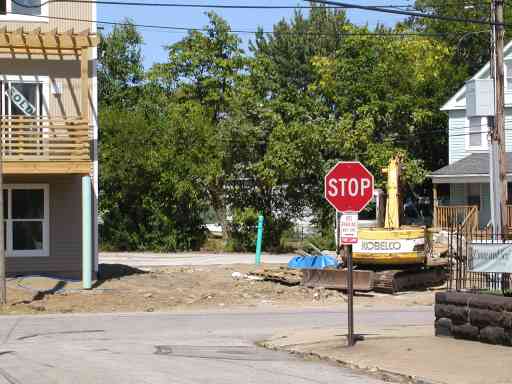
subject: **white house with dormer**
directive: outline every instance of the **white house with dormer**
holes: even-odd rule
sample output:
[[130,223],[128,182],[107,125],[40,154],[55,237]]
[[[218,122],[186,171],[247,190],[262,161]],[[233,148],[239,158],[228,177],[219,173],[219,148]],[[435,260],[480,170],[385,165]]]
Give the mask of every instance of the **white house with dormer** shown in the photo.
[[[448,126],[449,164],[441,169],[435,171],[430,175],[434,186],[434,199],[440,205],[476,205],[479,209],[479,223],[482,227],[487,225],[490,220],[489,150],[488,123],[486,117],[474,117],[468,118],[466,114],[466,86],[464,86],[440,109],[448,113],[449,122]],[[512,146],[512,41],[505,48],[505,128],[507,155],[507,172],[509,183],[509,202],[512,198]],[[490,66],[488,62],[472,79],[483,79],[490,78]]]

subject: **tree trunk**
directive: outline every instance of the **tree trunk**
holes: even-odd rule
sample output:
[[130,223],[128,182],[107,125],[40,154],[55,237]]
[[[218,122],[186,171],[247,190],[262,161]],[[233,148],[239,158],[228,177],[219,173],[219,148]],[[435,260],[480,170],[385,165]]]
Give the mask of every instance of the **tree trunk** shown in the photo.
[[216,217],[218,222],[222,229],[222,236],[223,240],[227,241],[228,237],[227,207],[225,201],[223,189],[222,185],[216,185],[214,186],[210,186],[209,191],[211,204],[215,212]]

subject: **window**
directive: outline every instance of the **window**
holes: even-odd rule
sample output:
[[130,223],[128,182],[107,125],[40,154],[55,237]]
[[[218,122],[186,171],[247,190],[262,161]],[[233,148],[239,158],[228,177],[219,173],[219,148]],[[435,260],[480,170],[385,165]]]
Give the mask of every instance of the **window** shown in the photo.
[[8,256],[49,256],[49,190],[48,185],[22,185],[17,185],[7,186],[4,190],[4,213],[5,217],[4,224],[5,243],[4,246]]
[[11,115],[41,116],[43,108],[43,85],[39,83],[12,81],[0,81],[0,93],[5,96],[0,100],[1,106],[1,111],[2,115]]
[[30,76],[30,75],[0,75],[0,114],[5,115],[45,116],[48,114],[48,101],[50,94],[49,77],[45,75]]
[[48,10],[47,3],[40,0],[0,0],[0,19],[8,20],[31,21],[45,22],[46,20],[40,16],[48,16]]
[[487,118],[478,116],[479,117],[470,117],[468,120],[468,125],[466,129],[466,134],[464,135],[466,138],[466,149],[470,151],[473,150],[487,150],[488,146],[488,135]]
[[483,129],[483,127],[481,127],[481,118],[479,117],[472,117],[469,119],[469,123],[470,137],[469,135],[470,144],[469,142],[470,147],[480,147],[482,144],[482,137],[481,132]]

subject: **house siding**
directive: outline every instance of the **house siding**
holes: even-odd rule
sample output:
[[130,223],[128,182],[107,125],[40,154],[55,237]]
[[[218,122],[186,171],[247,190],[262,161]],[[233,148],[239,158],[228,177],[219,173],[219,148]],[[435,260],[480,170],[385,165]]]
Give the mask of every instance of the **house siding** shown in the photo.
[[21,176],[6,176],[3,181],[7,184],[40,183],[49,184],[50,226],[50,248],[48,257],[6,257],[6,269],[9,276],[25,274],[46,274],[67,277],[79,278],[81,276],[82,244],[81,177],[77,175],[31,175]]
[[[81,97],[80,86],[80,62],[73,60],[64,60],[60,61],[44,60],[8,59],[0,59],[0,79],[2,75],[25,75],[30,76],[35,75],[48,76],[50,84],[62,84],[62,94],[56,96],[50,91],[47,113],[49,117],[65,117],[70,118],[80,116]],[[90,87],[92,84],[92,71],[91,74]],[[94,116],[96,115],[95,111],[92,111]],[[89,106],[93,105],[90,101]]]
[[512,151],[512,108],[506,108],[505,111],[505,137],[506,147],[507,151]]
[[465,135],[464,137],[466,122],[465,110],[455,110],[449,112],[449,163],[451,164],[463,158],[467,155],[465,149]]
[[[15,30],[22,27],[29,29],[41,28],[41,32],[48,32],[57,29],[58,32],[65,32],[72,29],[78,32],[82,31],[88,28],[92,28],[92,23],[86,22],[95,20],[95,15],[93,15],[93,8],[91,3],[73,3],[55,2],[49,4],[48,15],[55,18],[40,22],[35,21],[25,22],[19,22],[7,20],[0,18],[0,24],[7,26],[8,30]],[[76,21],[76,19],[85,20],[85,21]]]

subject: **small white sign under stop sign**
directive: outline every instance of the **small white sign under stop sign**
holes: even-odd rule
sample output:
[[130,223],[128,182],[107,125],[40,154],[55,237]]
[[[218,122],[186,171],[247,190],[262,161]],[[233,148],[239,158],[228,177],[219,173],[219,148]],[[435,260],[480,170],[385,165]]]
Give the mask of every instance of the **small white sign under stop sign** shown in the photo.
[[358,241],[358,213],[343,213],[340,218],[340,234],[341,244],[356,244]]

